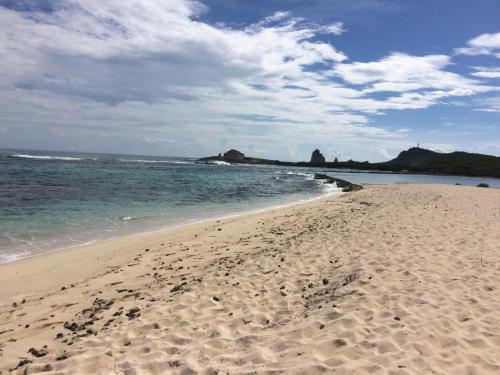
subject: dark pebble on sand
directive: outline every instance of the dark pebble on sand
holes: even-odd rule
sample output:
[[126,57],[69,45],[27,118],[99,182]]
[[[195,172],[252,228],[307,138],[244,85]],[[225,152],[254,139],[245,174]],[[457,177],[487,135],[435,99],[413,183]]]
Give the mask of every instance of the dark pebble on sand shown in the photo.
[[135,307],[131,309],[125,314],[129,319],[129,320],[133,319],[139,316],[140,316],[140,308],[136,307]]
[[27,359],[23,359],[18,363],[17,367],[11,370],[12,371],[16,370],[30,363],[32,363],[32,361]]
[[45,364],[41,369],[42,372],[48,372],[53,370],[53,366],[50,364]]
[[214,301],[219,302],[219,298],[214,296],[213,299]]
[[29,353],[36,357],[42,357],[48,354],[48,350],[44,348],[40,349],[31,348],[28,350],[28,354]]
[[334,340],[334,343],[336,347],[341,347],[347,345],[347,342],[343,339],[338,339]]
[[57,360],[55,361],[61,361],[67,359],[69,357],[67,353],[65,351],[64,353],[59,356],[58,355],[55,359]]
[[64,328],[74,332],[78,330],[79,329],[79,325],[75,322],[69,323],[70,322],[65,322],[63,326],[64,326]]

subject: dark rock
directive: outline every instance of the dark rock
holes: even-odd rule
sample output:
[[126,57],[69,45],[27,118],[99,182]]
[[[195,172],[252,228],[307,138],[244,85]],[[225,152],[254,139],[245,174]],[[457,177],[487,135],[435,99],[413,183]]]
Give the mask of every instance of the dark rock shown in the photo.
[[240,162],[244,160],[245,156],[244,154],[234,149],[232,149],[224,153],[223,159],[224,161],[233,162]]
[[353,282],[358,279],[358,275],[354,273],[352,274],[350,274],[346,275],[342,284],[342,286],[345,286]]
[[66,359],[70,356],[65,352],[55,358],[57,362],[58,361],[61,361]]
[[49,372],[53,370],[53,366],[50,364],[46,364],[41,368],[41,372]]
[[341,347],[347,345],[347,342],[343,339],[336,339],[335,338],[334,343],[336,347]]
[[76,322],[68,323],[70,322],[65,322],[64,324],[64,328],[69,330],[73,332],[78,331],[80,327],[79,326]]
[[47,355],[48,354],[48,350],[45,348],[39,349],[31,348],[28,350],[28,354],[29,353],[36,357],[42,357]]
[[313,164],[318,164],[325,163],[325,158],[321,152],[317,149],[315,149],[312,154],[311,157],[310,163]]
[[140,308],[136,307],[135,307],[131,309],[125,314],[129,319],[129,320],[133,319],[139,316],[140,316]]
[[187,283],[185,282],[182,283],[172,288],[170,292],[173,293],[181,290]]
[[14,368],[9,371],[14,371],[30,363],[32,363],[32,361],[28,359],[22,359],[15,368]]
[[489,188],[489,185],[485,183],[480,183],[476,186],[478,187],[487,188]]
[[335,183],[338,187],[342,189],[342,192],[348,192],[355,191],[363,189],[364,188],[360,185],[354,184],[348,181],[337,178],[322,174],[317,174],[317,172],[314,176],[314,179],[320,180],[324,180],[325,182],[326,183],[331,184]]

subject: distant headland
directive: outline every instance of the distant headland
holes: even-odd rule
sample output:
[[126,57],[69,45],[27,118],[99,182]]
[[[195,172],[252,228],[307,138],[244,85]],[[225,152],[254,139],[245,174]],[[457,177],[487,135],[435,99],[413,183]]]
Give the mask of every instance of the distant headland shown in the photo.
[[318,148],[312,152],[310,161],[291,162],[250,157],[246,156],[240,151],[232,149],[220,155],[198,159],[199,162],[209,163],[218,161],[227,163],[276,165],[289,166],[330,168],[341,169],[345,171],[356,170],[375,172],[417,173],[428,174],[442,174],[481,177],[493,177],[500,178],[500,157],[458,151],[450,153],[441,153],[418,147],[414,147],[400,153],[397,157],[386,162],[372,163],[366,161],[362,162],[350,160],[346,161],[340,161],[336,159],[328,162]]

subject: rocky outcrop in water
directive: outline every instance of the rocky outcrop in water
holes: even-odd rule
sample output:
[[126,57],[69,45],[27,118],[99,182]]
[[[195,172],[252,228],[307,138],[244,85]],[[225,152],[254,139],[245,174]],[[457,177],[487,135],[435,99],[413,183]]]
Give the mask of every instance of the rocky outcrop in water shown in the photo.
[[324,155],[317,149],[315,149],[312,153],[310,163],[313,164],[318,164],[325,163],[326,160],[325,159]]
[[320,180],[324,180],[326,184],[327,183],[331,184],[335,183],[338,187],[342,189],[342,192],[348,192],[355,191],[363,189],[364,188],[360,185],[354,184],[348,181],[341,179],[322,174],[314,174],[314,179]]

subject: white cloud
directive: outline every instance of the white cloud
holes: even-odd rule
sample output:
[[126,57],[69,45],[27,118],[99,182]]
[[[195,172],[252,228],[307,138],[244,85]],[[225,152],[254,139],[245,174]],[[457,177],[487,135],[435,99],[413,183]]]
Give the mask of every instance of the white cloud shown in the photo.
[[391,110],[421,109],[434,105],[447,98],[466,96],[494,90],[478,81],[445,70],[452,61],[445,55],[413,56],[396,52],[378,61],[349,63],[346,55],[324,40],[344,32],[344,24],[317,25],[295,17],[290,12],[277,12],[255,24],[238,27],[212,25],[201,21],[200,16],[209,9],[199,2],[183,0],[67,0],[54,3],[54,12],[20,12],[0,7],[0,103],[0,119],[10,137],[30,136],[36,145],[42,134],[58,134],[59,142],[65,142],[72,136],[89,144],[90,139],[113,135],[130,143],[143,141],[150,147],[178,147],[169,153],[207,153],[224,138],[232,143],[266,145],[255,149],[275,152],[277,140],[294,144],[302,141],[313,144],[329,137],[344,145],[343,153],[353,152],[357,144],[374,145],[374,155],[380,157],[377,149],[395,150],[403,144],[404,131],[389,131],[373,124],[369,116]]
[[393,155],[392,157],[385,148],[380,148],[379,151],[380,155],[386,160],[388,160],[393,159]]
[[470,90],[475,92],[487,89],[478,82],[443,69],[450,64],[451,60],[449,56],[441,55],[415,56],[399,53],[394,53],[383,59],[371,62],[356,62],[348,64],[338,64],[333,71],[347,82],[359,85],[370,85],[363,91],[367,93],[387,91],[392,92],[407,92],[422,89],[457,90],[457,89]]
[[484,98],[476,101],[481,108],[477,108],[474,110],[478,111],[496,113],[500,113],[500,96],[496,96],[494,97]]
[[456,49],[455,52],[459,54],[468,55],[491,55],[500,58],[500,32],[498,33],[488,33],[482,34],[468,41],[466,47]]
[[335,35],[340,35],[346,31],[342,22],[337,22],[333,24],[325,27],[323,28],[323,32],[328,33]]
[[67,0],[64,7],[52,13],[31,12],[22,13],[0,8],[0,40],[3,46],[0,65],[4,72],[14,73],[2,77],[21,87],[64,92],[103,101],[146,100],[179,95],[189,97],[185,88],[223,84],[230,78],[249,77],[253,72],[262,75],[300,73],[302,67],[309,64],[342,61],[347,57],[329,44],[311,40],[319,29],[301,24],[286,12],[275,13],[268,21],[281,21],[275,26],[256,24],[243,29],[218,28],[195,20],[204,8],[198,2],[172,0],[162,1],[110,0],[105,2],[94,0]]
[[265,18],[260,24],[267,24],[284,20],[290,18],[291,15],[290,12],[286,11],[277,11],[272,15]]
[[474,67],[474,70],[476,70],[476,72],[471,73],[473,76],[483,78],[500,78],[500,67],[482,67],[478,66],[480,67]]

